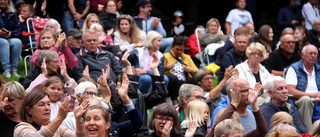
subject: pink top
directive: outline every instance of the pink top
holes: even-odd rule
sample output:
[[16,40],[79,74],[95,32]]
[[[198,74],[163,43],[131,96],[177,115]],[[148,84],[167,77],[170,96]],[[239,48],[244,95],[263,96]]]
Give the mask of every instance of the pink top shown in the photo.
[[[53,46],[49,49],[49,50],[58,52],[59,56],[58,58],[59,62],[59,66],[58,69],[59,71],[61,66],[62,60],[63,59],[64,59],[67,67],[72,69],[76,67],[78,64],[78,58],[74,55],[68,45],[66,48],[62,48],[62,52],[59,51],[57,47]],[[32,59],[33,60],[31,60],[34,67],[37,65],[37,60],[39,53],[44,49],[37,49],[33,52]]]

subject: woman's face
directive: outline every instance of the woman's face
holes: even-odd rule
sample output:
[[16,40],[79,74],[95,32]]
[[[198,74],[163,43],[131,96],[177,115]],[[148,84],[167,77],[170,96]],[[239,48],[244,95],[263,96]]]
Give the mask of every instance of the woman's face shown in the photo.
[[209,119],[209,109],[206,105],[205,108],[207,109],[205,109],[203,117],[204,121],[208,121]]
[[210,23],[208,27],[208,31],[213,34],[216,34],[219,26],[218,26],[217,22],[214,21]]
[[40,42],[41,48],[46,49],[50,49],[55,43],[56,42],[53,36],[52,37],[52,33],[48,32],[44,32],[46,33],[42,33],[44,34],[40,36],[40,40],[41,40]]
[[7,9],[8,3],[9,5],[9,0],[0,0],[0,8],[3,9]]
[[99,24],[99,20],[96,16],[92,16],[88,21],[87,23],[87,27],[90,28],[91,25],[94,24]]
[[123,19],[121,20],[120,21],[120,26],[119,27],[121,32],[127,34],[130,32],[131,25],[130,24],[128,20],[127,19]]
[[161,134],[161,132],[166,124],[169,122],[171,128],[173,125],[173,118],[169,116],[157,115],[156,115],[155,119],[154,123],[155,122],[154,126],[155,125],[156,132]]
[[111,14],[115,14],[116,10],[116,5],[114,1],[108,1],[106,9],[106,12]]
[[58,82],[57,83],[53,83],[48,86],[49,87],[44,87],[44,91],[48,93],[50,98],[49,98],[51,103],[56,103],[61,97],[63,93],[63,87],[62,83]]
[[49,23],[47,24],[46,24],[44,29],[49,29],[56,33],[56,25],[54,24]]
[[162,45],[162,39],[163,38],[159,37],[155,39],[154,39],[152,43],[154,49],[159,50],[161,45]]
[[252,52],[249,57],[249,61],[253,63],[259,63],[260,62],[262,58],[262,54],[258,49],[254,48],[253,48]]
[[315,25],[315,31],[319,33],[320,33],[320,23],[319,23]]
[[106,122],[102,114],[102,110],[98,109],[92,109],[94,110],[89,110],[86,112],[85,119],[85,131],[87,136],[90,137],[103,137],[105,136],[107,131],[110,127],[110,122]]
[[280,124],[285,124],[292,125],[292,120],[289,116],[288,118],[286,118],[278,122],[277,125]]
[[268,40],[271,41],[273,40],[273,35],[274,37],[273,30],[271,28],[269,31]]
[[181,57],[181,56],[185,49],[185,46],[183,45],[175,45],[172,49],[173,52],[176,57]]
[[34,121],[35,122],[42,125],[47,125],[48,121],[49,123],[50,118],[50,114],[51,110],[50,105],[50,101],[48,96],[45,96],[45,97],[38,101],[32,108],[28,107],[27,106],[27,111],[32,117]]
[[294,35],[294,39],[296,42],[300,41],[304,41],[303,40],[305,36],[306,35],[299,30],[300,29],[295,29]]
[[59,65],[59,61],[58,58],[53,58],[51,61],[46,63],[46,67],[49,74],[55,73],[56,72]]

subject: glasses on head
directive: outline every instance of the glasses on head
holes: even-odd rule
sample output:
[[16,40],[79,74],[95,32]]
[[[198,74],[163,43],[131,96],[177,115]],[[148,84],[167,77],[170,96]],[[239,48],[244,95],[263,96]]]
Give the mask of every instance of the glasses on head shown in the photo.
[[295,41],[286,41],[288,42],[283,42],[286,44],[295,44]]
[[311,56],[313,55],[317,56],[319,54],[315,52],[305,52],[303,53],[307,54]]
[[194,97],[198,100],[206,100],[206,97],[200,96],[191,96]]
[[92,97],[93,95],[98,96],[98,93],[93,92],[89,92],[88,93],[87,91],[82,94],[86,94],[88,96]]
[[207,78],[203,78],[204,82],[205,81],[213,80],[213,77],[209,77]]
[[162,123],[164,120],[165,123],[169,121],[173,121],[173,119],[167,118],[155,117],[157,121],[157,122]]
[[263,55],[260,53],[251,53],[251,55],[256,56],[262,57],[261,56]]

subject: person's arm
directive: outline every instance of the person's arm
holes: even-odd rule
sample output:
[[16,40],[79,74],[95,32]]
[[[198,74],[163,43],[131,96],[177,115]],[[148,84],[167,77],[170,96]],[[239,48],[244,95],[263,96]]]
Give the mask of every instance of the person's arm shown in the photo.
[[283,76],[284,71],[271,70],[271,74],[278,76]]
[[67,47],[63,47],[62,49],[62,53],[63,53],[67,62],[66,63],[67,67],[71,69],[75,68],[78,64],[78,58],[74,55],[68,45]]
[[216,86],[209,92],[209,96],[210,100],[214,100],[218,95],[226,84],[229,78],[233,76],[234,74],[238,73],[238,70],[234,68],[231,66],[229,66],[226,70],[224,74],[224,77],[217,86]]
[[85,6],[85,8],[83,12],[80,17],[81,18],[85,17],[88,13],[90,8],[90,0],[87,0]]
[[37,60],[39,53],[43,50],[39,49],[37,49],[33,52],[31,61],[33,65],[34,68],[37,64]]
[[72,15],[76,15],[77,13],[77,12],[74,5],[74,0],[68,0],[68,6],[70,11]]
[[25,94],[27,94],[32,91],[34,90],[38,90],[43,88],[48,79],[49,78],[47,78],[41,74],[36,78],[36,79],[32,81],[29,87],[25,90]]
[[224,25],[227,33],[227,36],[230,36],[232,32],[231,31],[231,23],[226,21]]
[[184,32],[185,29],[183,24],[178,25],[180,26],[175,26],[174,29],[174,33],[178,35]]
[[296,85],[288,85],[288,93],[293,95],[295,99],[296,98],[298,99],[303,96],[308,96],[312,98],[315,98],[320,97],[320,92],[314,93],[309,93],[301,91],[297,89],[296,90]]
[[161,20],[158,24],[157,28],[155,28],[155,32],[156,31],[162,35],[164,39],[165,37],[166,39],[166,32],[162,25]]
[[285,27],[294,25],[296,25],[292,23],[297,23],[295,21],[299,22],[298,23],[300,22],[296,20],[290,21],[292,20],[286,20],[285,16],[286,14],[284,10],[282,9],[280,9],[277,19],[277,22],[278,26],[283,27]]

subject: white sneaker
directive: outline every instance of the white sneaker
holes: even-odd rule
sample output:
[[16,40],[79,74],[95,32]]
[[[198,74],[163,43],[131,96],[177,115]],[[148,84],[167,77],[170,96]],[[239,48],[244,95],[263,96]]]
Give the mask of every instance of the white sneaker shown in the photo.
[[4,74],[6,78],[10,78],[11,76],[11,72],[10,74],[11,70],[6,70],[3,72],[3,76]]
[[18,75],[18,70],[17,69],[13,69],[12,71],[12,75],[16,77],[20,77],[19,73]]

